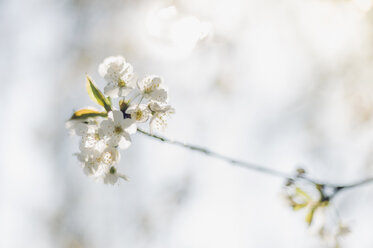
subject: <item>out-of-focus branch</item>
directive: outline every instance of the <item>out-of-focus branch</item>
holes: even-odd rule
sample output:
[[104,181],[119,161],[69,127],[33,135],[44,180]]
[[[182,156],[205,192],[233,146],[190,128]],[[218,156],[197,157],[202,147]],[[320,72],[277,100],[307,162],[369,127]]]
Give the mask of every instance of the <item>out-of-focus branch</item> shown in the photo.
[[150,133],[138,128],[137,131],[145,135],[156,139],[163,142],[179,146],[195,151],[202,153],[206,155],[220,159],[230,163],[236,165],[252,170],[279,177],[286,178],[290,178],[293,176],[292,175],[284,173],[280,171],[262,166],[262,165],[255,164],[242,161],[225,156],[210,150],[199,146],[187,144],[179,141],[169,139],[162,136],[157,135],[153,134]]
[[354,188],[373,183],[373,177],[362,180],[351,184],[339,185],[323,182],[318,182],[318,181],[308,177],[305,175],[295,175],[286,173],[281,171],[266,167],[262,165],[247,162],[239,160],[220,154],[209,149],[194,145],[184,143],[176,140],[172,140],[168,138],[159,135],[153,134],[138,128],[137,131],[149,137],[154,138],[160,141],[185,148],[202,153],[208,156],[223,160],[229,163],[243,167],[247,169],[259,172],[270,175],[279,177],[290,180],[294,179],[295,177],[300,178],[306,181],[315,185],[332,188],[335,189],[333,193],[330,197],[334,197],[338,193],[346,189]]

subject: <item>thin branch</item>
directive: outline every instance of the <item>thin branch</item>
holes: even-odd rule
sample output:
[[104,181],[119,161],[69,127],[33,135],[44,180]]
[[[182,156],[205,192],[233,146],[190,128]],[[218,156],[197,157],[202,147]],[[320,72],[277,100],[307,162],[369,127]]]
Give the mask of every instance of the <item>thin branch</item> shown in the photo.
[[339,191],[347,189],[350,189],[362,186],[373,183],[373,178],[366,178],[366,179],[359,181],[355,183],[349,184],[338,186],[336,186],[336,189]]
[[[209,156],[226,161],[226,162],[246,168],[250,170],[256,171],[261,173],[283,178],[286,179],[294,179],[295,175],[286,173],[281,171],[270,168],[257,164],[247,162],[239,160],[226,156],[205,148],[198,146],[184,143],[176,140],[172,140],[165,137],[150,133],[139,128],[138,127],[137,131],[149,137],[154,138],[165,143],[175,145],[205,154],[205,155]],[[335,188],[335,192],[334,195],[341,191],[345,189],[349,189],[373,183],[373,177],[362,180],[355,183],[343,185],[338,185],[327,183],[319,182],[304,175],[298,175],[298,177],[315,185],[321,185],[333,188]]]
[[232,164],[247,168],[248,169],[256,171],[275,176],[283,178],[290,178],[293,176],[292,175],[284,173],[280,171],[252,163],[250,163],[231,158],[212,151],[208,149],[199,146],[187,144],[182,142],[173,140],[157,135],[149,133],[143,130],[138,128],[137,131],[145,135],[159,140],[163,142],[179,146],[195,151],[202,153],[206,155],[220,159]]

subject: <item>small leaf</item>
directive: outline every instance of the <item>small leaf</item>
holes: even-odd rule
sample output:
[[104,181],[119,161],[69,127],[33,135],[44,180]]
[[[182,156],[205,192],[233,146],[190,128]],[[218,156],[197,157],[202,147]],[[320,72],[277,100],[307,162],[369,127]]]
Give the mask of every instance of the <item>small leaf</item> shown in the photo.
[[71,120],[84,119],[98,117],[107,117],[107,113],[105,112],[100,112],[95,110],[87,109],[82,109],[75,112],[74,113],[70,119]]
[[87,74],[87,81],[86,86],[88,94],[93,101],[100,105],[104,107],[107,112],[111,111],[111,104],[110,102],[94,84],[89,76]]
[[298,187],[296,187],[296,190],[295,188],[297,195],[298,195],[302,197],[306,202],[308,202],[312,201],[312,198],[305,192]]
[[307,203],[303,203],[301,204],[294,204],[293,206],[293,210],[296,211],[301,209],[307,206],[309,204]]
[[110,96],[109,96],[106,98],[108,103],[109,103],[110,106],[112,106],[112,100]]
[[315,206],[313,206],[310,210],[306,216],[306,218],[305,219],[308,225],[311,225],[314,215],[315,212],[318,207],[317,205]]

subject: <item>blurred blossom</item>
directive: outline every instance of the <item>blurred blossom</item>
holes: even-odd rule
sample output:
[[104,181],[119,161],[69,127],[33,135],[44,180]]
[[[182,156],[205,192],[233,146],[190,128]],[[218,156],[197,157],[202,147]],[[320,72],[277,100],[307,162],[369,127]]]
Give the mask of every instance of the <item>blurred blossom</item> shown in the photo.
[[204,39],[207,35],[211,34],[212,28],[211,23],[200,21],[197,17],[185,14],[179,12],[175,6],[168,6],[170,7],[163,8],[150,12],[147,21],[147,29],[150,36],[154,39],[155,45],[159,47],[162,51],[166,53],[166,56],[184,57],[189,54],[200,40]]

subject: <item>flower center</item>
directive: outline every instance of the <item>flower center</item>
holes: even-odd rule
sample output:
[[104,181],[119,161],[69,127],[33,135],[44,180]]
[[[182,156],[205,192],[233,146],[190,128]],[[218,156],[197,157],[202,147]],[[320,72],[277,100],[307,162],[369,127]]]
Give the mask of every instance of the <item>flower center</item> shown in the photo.
[[121,134],[123,131],[122,127],[120,126],[115,126],[114,131],[116,134]]
[[118,86],[121,87],[126,87],[126,82],[124,80],[120,79],[118,83]]
[[108,165],[113,165],[111,164],[115,163],[115,155],[110,152],[106,151],[108,152],[104,152],[104,153],[101,157],[101,162],[102,162]]
[[143,116],[143,112],[141,111],[137,111],[136,114],[136,120],[140,120]]
[[144,89],[144,93],[147,94],[149,94],[153,92],[153,91],[159,87],[159,84],[153,84],[149,86]]

